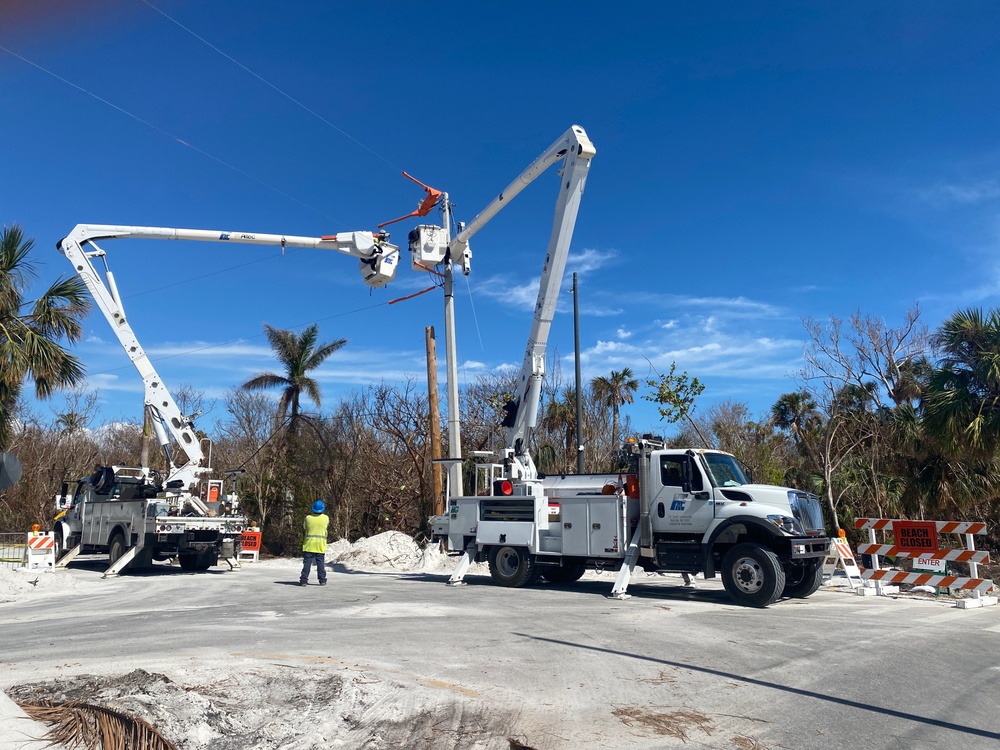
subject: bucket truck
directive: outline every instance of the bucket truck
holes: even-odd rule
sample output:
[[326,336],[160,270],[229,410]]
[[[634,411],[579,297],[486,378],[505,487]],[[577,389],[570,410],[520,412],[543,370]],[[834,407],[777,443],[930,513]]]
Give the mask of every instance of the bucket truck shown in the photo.
[[[620,569],[610,595],[623,599],[636,564],[644,570],[721,576],[727,592],[739,603],[763,608],[783,596],[809,597],[822,581],[822,559],[829,549],[818,498],[809,492],[749,483],[734,456],[715,450],[670,448],[650,436],[627,443],[622,454],[631,468],[619,475],[540,476],[529,452],[530,430],[536,425],[547,342],[582,194],[594,149],[582,128],[574,127],[530,167],[439,254],[468,262],[468,237],[494,215],[522,187],[555,162],[563,162],[553,229],[543,265],[540,286],[516,393],[505,411],[506,445],[494,462],[476,465],[478,495],[448,497],[447,513],[430,518],[433,535],[461,558],[449,582],[459,585],[472,562],[488,562],[493,581],[508,587],[527,586],[542,577],[555,584],[577,581],[589,567]],[[437,228],[420,228],[415,240],[411,232],[411,254],[433,246]],[[421,258],[421,265],[431,265],[434,258]]]
[[[195,431],[193,416],[184,415],[154,368],[126,318],[114,276],[108,266],[105,251],[96,245],[97,240],[127,238],[168,239],[310,248],[332,250],[358,258],[360,271],[367,286],[379,289],[394,278],[399,249],[388,243],[388,233],[348,232],[317,238],[243,232],[81,224],[56,245],[80,276],[143,381],[146,412],[169,467],[162,473],[148,467],[100,466],[71,488],[65,483],[55,501],[59,512],[54,530],[61,566],[82,552],[108,554],[111,564],[104,575],[117,574],[127,566],[137,567],[175,557],[184,570],[205,570],[224,558],[233,568],[238,566],[241,535],[247,523],[239,513],[237,495],[223,493],[222,480],[204,480],[203,475],[211,471]],[[103,279],[92,261],[101,259],[105,271]]]

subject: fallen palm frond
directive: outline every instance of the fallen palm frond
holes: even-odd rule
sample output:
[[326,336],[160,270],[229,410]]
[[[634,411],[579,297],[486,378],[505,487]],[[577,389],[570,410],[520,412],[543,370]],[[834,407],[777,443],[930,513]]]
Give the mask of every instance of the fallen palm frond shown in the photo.
[[35,702],[16,702],[28,716],[51,727],[44,739],[55,745],[60,744],[71,750],[82,747],[86,750],[177,750],[176,746],[161,735],[156,728],[143,719],[102,705],[76,701],[57,702],[44,700]]
[[689,730],[697,728],[709,735],[713,732],[710,718],[701,712],[694,710],[679,710],[668,713],[659,713],[634,707],[622,707],[614,710],[613,714],[628,726],[637,725],[647,730],[663,735],[672,736],[686,743],[689,738]]

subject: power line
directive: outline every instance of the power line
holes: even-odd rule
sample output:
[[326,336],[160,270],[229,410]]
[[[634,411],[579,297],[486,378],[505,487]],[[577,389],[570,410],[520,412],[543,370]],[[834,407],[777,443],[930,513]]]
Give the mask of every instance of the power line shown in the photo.
[[293,103],[354,143],[395,169],[402,171],[400,167],[327,119],[309,107],[251,69],[214,45],[210,42],[147,0],[142,0],[142,2],[225,58],[245,71]]
[[307,203],[254,175],[194,145],[178,136],[65,78],[4,46],[0,45],[1,50],[61,82],[98,101],[143,125],[217,163],[302,206],[344,226],[350,225],[318,208]]
[[[150,362],[159,362],[174,358],[181,357],[248,341],[265,336],[264,332],[255,335],[210,345],[199,347],[182,352],[178,352],[154,358],[149,357]],[[311,321],[290,326],[288,330],[293,330],[314,324],[369,311],[388,305],[387,301],[379,303],[328,316]],[[130,369],[133,365],[124,365],[117,367],[90,373],[90,375],[98,375],[111,373],[121,370]]]

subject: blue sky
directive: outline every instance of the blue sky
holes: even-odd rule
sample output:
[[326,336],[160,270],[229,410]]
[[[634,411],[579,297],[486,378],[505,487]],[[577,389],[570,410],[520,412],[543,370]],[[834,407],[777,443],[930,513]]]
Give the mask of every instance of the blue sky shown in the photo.
[[[804,3],[388,2],[113,0],[81,4],[60,0],[34,0],[0,5],[0,131],[3,147],[0,222],[20,224],[36,241],[42,284],[72,270],[54,245],[79,222],[318,235],[365,229],[411,211],[424,195],[400,170],[450,194],[458,219],[468,221],[571,124],[582,125],[597,146],[566,272],[580,275],[584,377],[629,367],[641,378],[674,362],[707,385],[698,408],[726,399],[744,402],[757,414],[794,387],[805,338],[801,318],[847,317],[857,309],[896,325],[916,301],[931,328],[959,307],[995,305],[1000,285],[1000,108],[998,104],[1000,7],[987,3]],[[350,258],[316,251],[138,240],[103,242],[133,327],[168,386],[186,383],[214,398],[273,364],[261,324],[292,328],[318,321],[322,338],[349,341],[318,373],[328,405],[353,388],[374,381],[425,380],[424,327],[435,325],[443,361],[443,304],[439,291],[390,307],[386,302],[427,287],[427,278],[404,267],[389,288],[369,291]],[[504,365],[520,366],[552,218],[557,179],[554,169],[539,178],[473,239],[473,273],[456,286],[459,354],[463,382]],[[139,417],[142,384],[96,309],[78,351],[102,397],[102,418]],[[573,378],[572,298],[563,293],[550,344],[563,358],[563,379]],[[641,400],[627,410],[638,429],[658,429],[654,408]],[[415,221],[391,226],[400,246]],[[221,401],[207,421],[224,416]]]

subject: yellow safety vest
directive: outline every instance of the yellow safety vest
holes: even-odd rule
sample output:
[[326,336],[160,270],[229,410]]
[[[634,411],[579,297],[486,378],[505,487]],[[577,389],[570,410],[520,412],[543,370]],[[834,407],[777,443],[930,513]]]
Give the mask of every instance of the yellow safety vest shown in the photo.
[[310,514],[305,517],[303,525],[305,536],[302,548],[302,552],[325,553],[327,544],[327,532],[329,521],[329,517],[324,514]]

